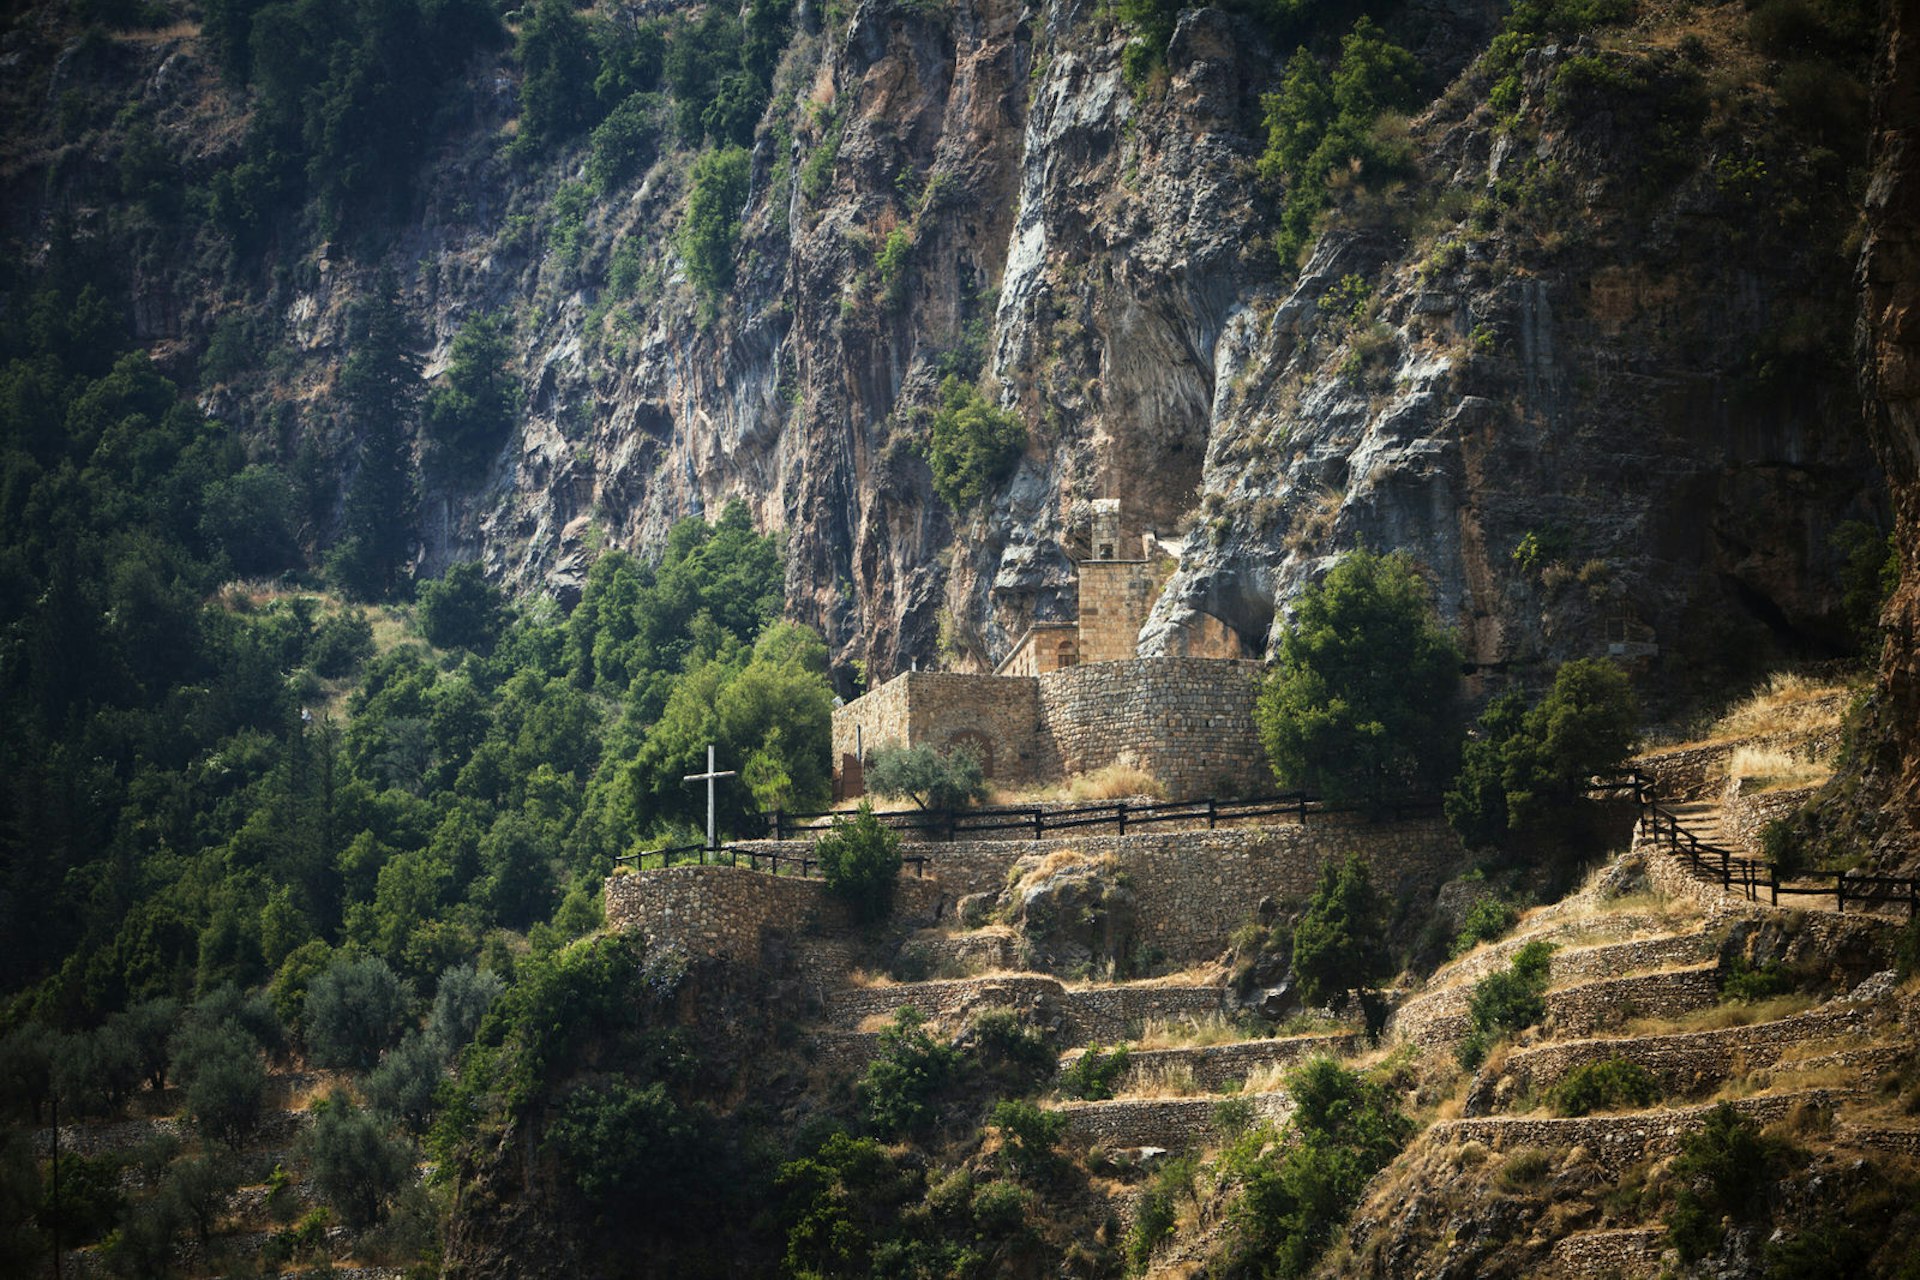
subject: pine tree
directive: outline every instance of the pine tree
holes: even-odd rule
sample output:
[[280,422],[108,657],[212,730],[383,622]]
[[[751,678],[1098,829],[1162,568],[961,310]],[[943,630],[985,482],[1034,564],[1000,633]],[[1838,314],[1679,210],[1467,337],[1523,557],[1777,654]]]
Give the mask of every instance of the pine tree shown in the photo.
[[346,504],[346,538],[330,560],[332,575],[354,594],[372,597],[389,595],[398,587],[411,553],[417,513],[411,446],[412,422],[422,387],[414,326],[398,299],[397,283],[390,271],[381,271],[373,295],[357,306],[349,324],[349,355],[338,384],[347,413],[361,437],[361,458]]

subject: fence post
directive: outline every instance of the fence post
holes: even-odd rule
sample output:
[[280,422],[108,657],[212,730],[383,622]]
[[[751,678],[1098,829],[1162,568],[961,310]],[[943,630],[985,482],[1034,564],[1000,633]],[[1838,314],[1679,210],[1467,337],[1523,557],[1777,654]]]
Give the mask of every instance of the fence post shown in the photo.
[[1215,797],[1209,796],[1207,803],[1208,817],[1208,826],[1210,830],[1217,828],[1217,802]]
[[773,815],[773,836],[776,841],[785,839],[784,822],[784,810],[777,807]]
[[1127,804],[1123,801],[1116,804],[1116,817],[1119,835],[1124,836],[1126,832]]
[[1779,876],[1777,867],[1769,867],[1770,904],[1774,906],[1778,905]]
[[1730,860],[1728,851],[1724,847],[1720,851],[1721,866],[1723,881],[1723,888],[1730,888],[1731,880]]
[[1836,877],[1836,910],[1840,913],[1844,913],[1844,903],[1845,899],[1844,886],[1845,876],[1844,872],[1837,872]]
[[954,810],[950,809],[946,811],[947,840],[950,844],[957,840],[957,817]]
[[1305,826],[1307,821],[1307,798],[1304,792],[1298,793],[1298,821],[1301,826]]
[[1035,808],[1032,813],[1033,823],[1033,838],[1036,842],[1042,838],[1043,828],[1043,813],[1041,809]]

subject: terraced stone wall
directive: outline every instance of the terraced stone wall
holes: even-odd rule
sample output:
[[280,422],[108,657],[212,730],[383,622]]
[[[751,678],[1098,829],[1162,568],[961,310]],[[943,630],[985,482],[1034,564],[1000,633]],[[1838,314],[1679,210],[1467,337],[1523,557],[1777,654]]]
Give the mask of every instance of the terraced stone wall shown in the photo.
[[[774,875],[733,866],[685,865],[608,877],[603,894],[608,928],[638,932],[653,946],[670,945],[692,954],[755,962],[760,957],[764,935],[772,929],[791,936],[813,934],[825,942],[836,941],[855,927],[843,903],[829,894],[823,881]],[[905,873],[895,887],[895,919],[931,921],[943,898],[935,882]],[[807,948],[802,946],[801,964],[808,968]]]
[[[1453,832],[1439,818],[1373,823],[1349,815],[1313,816],[1304,826],[1283,820],[1280,825],[1191,831],[1149,827],[1123,837],[1113,834],[1052,837],[1041,840],[908,842],[902,852],[927,856],[926,872],[954,899],[972,893],[999,893],[1019,857],[1072,851],[1093,858],[1112,855],[1117,870],[1128,877],[1135,900],[1135,940],[1178,962],[1219,955],[1229,933],[1254,914],[1263,898],[1304,898],[1312,891],[1323,865],[1357,852],[1370,864],[1376,885],[1392,896],[1430,892],[1458,865],[1463,853]],[[785,855],[805,854],[806,841],[756,842],[741,847]]]
[[1755,793],[1745,792],[1740,778],[1730,778],[1725,793],[1724,826],[1733,836],[1735,845],[1746,852],[1756,854],[1762,851],[1761,834],[1764,827],[1771,822],[1788,816],[1804,805],[1820,788],[1810,786]]
[[[1110,1150],[1150,1146],[1179,1151],[1203,1146],[1221,1135],[1214,1117],[1220,1099],[1207,1097],[1140,1100],[1133,1099],[1065,1105],[1059,1110],[1067,1117],[1066,1140],[1077,1144],[1102,1146]],[[1256,1118],[1280,1125],[1291,1113],[1291,1104],[1282,1092],[1250,1096]]]
[[1140,1026],[1149,1020],[1172,1021],[1203,1018],[1221,1011],[1223,993],[1221,987],[1102,987],[1070,988],[1050,977],[1024,975],[840,989],[829,996],[827,1014],[836,1029],[854,1031],[873,1018],[891,1018],[910,1005],[926,1019],[952,1027],[984,1009],[1008,1008],[1031,1015],[1040,1025],[1056,1025],[1065,1046],[1097,1042],[1109,1045],[1136,1035]]

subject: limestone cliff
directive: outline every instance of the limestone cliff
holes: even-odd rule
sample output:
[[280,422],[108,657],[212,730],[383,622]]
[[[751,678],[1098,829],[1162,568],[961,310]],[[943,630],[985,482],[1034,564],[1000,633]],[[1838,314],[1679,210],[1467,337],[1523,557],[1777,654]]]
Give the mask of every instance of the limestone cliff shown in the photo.
[[1873,730],[1880,749],[1866,762],[1869,801],[1860,807],[1884,819],[1870,824],[1884,844],[1884,860],[1911,863],[1916,845],[1913,815],[1920,790],[1920,577],[1912,568],[1920,563],[1920,153],[1920,27],[1910,5],[1888,4],[1875,78],[1874,163],[1867,201],[1867,235],[1860,261],[1862,316],[1859,334],[1861,386],[1868,426],[1885,472],[1894,510],[1896,543],[1904,572],[1882,616],[1887,633],[1881,660]]
[[[1487,0],[1424,0],[1382,8],[1390,32],[1418,56],[1430,105],[1394,122],[1414,162],[1385,184],[1351,174],[1297,272],[1269,247],[1277,192],[1253,172],[1266,140],[1262,106],[1291,57],[1238,9],[1182,10],[1161,70],[1135,86],[1121,74],[1129,33],[1091,0],[862,1],[849,9],[800,5],[755,142],[734,287],[717,301],[690,287],[675,237],[692,157],[668,144],[624,185],[579,204],[580,149],[531,167],[506,149],[518,109],[510,55],[483,53],[468,73],[403,234],[303,250],[283,244],[209,290],[185,237],[145,236],[132,308],[142,336],[186,376],[219,320],[254,315],[258,364],[202,389],[208,406],[251,427],[263,453],[291,459],[305,439],[344,472],[352,448],[331,407],[347,307],[383,265],[397,268],[438,374],[461,321],[483,310],[509,313],[527,398],[519,426],[479,476],[423,462],[422,571],[475,557],[524,591],[569,593],[601,547],[654,547],[672,520],[738,497],[789,538],[789,607],[877,679],[915,662],[984,667],[1003,656],[1029,622],[1072,615],[1071,551],[1089,499],[1119,497],[1133,532],[1154,531],[1179,560],[1141,640],[1147,652],[1264,650],[1288,600],[1344,547],[1405,547],[1431,568],[1441,608],[1491,677],[1621,645],[1652,682],[1687,691],[1723,686],[1771,659],[1835,654],[1846,646],[1827,537],[1842,519],[1875,519],[1879,502],[1838,332],[1851,309],[1845,242],[1857,209],[1844,142],[1800,125],[1737,5],[1675,18],[1652,4],[1628,26],[1533,44],[1500,106],[1486,53],[1502,11]],[[125,93],[200,172],[231,161],[242,123],[189,25],[87,45],[51,21],[9,33],[14,55],[54,66],[32,90]],[[940,378],[958,370],[1027,424],[1026,453],[979,510],[957,514],[936,497],[918,447]],[[77,190],[73,168],[15,147],[9,186]],[[39,244],[59,202],[24,200],[10,217],[17,243]],[[113,236],[112,213],[68,202],[66,216]],[[879,250],[901,231],[910,256],[884,280]]]

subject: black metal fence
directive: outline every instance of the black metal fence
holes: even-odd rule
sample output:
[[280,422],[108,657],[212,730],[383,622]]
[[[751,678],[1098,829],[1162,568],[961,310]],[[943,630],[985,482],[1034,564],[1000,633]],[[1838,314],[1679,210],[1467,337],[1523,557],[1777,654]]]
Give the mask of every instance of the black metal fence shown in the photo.
[[1674,812],[1661,804],[1653,780],[1634,770],[1616,777],[1595,782],[1591,792],[1615,792],[1630,790],[1642,809],[1642,819],[1656,840],[1686,864],[1696,877],[1708,882],[1718,882],[1725,890],[1742,892],[1749,900],[1758,901],[1761,890],[1766,890],[1769,903],[1777,906],[1782,896],[1834,897],[1837,910],[1844,913],[1850,903],[1861,908],[1879,905],[1905,905],[1909,920],[1920,914],[1920,878],[1839,872],[1783,879],[1769,863],[1702,840],[1682,823]]
[[[873,816],[898,832],[920,832],[950,842],[968,836],[1013,833],[1036,841],[1051,833],[1107,826],[1123,836],[1131,828],[1173,823],[1204,824],[1210,830],[1225,822],[1261,817],[1291,817],[1304,826],[1310,815],[1331,815],[1363,812],[1357,807],[1332,805],[1301,791],[1250,798],[1224,799],[1213,797],[1189,801],[1141,804],[1123,801],[1059,808],[1039,806],[1002,806],[963,810],[875,810]],[[826,833],[831,827],[819,824],[821,819],[842,820],[858,815],[858,808],[802,812],[776,811],[765,816],[767,835],[773,840],[810,839]],[[1431,816],[1441,811],[1438,802],[1408,800],[1383,806],[1375,816],[1397,820],[1409,816]]]

